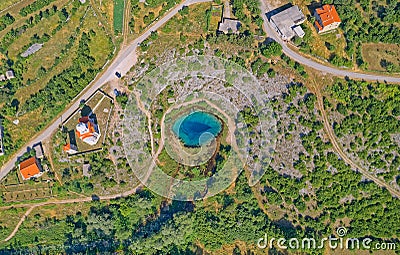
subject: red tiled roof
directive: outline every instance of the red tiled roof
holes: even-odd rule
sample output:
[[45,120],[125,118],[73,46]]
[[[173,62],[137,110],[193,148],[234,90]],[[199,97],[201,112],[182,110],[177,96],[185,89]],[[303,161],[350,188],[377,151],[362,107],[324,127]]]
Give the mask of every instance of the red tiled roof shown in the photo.
[[335,5],[324,5],[320,8],[318,8],[317,7],[316,12],[319,16],[322,22],[322,27],[324,27],[336,22],[341,22],[341,21],[337,12],[334,6]]
[[34,157],[32,157],[20,163],[20,166],[19,164],[21,175],[22,175],[24,179],[28,179],[40,173],[40,170],[37,164],[36,158]]

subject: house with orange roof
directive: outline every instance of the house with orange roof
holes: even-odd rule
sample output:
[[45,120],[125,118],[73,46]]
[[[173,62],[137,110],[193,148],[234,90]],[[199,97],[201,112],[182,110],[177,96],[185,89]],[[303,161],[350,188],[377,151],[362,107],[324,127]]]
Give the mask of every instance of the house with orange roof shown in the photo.
[[36,157],[32,157],[28,159],[23,161],[19,164],[19,170],[23,179],[24,180],[28,180],[32,178],[37,178],[41,176],[43,172],[42,173],[41,167]]
[[67,143],[67,144],[63,146],[63,151],[69,154],[74,154],[78,152],[77,146],[75,144]]
[[317,28],[318,33],[324,33],[335,29],[340,25],[341,21],[334,5],[330,5],[326,4],[319,8],[315,9],[314,15],[316,19],[315,24],[316,30]]
[[84,142],[90,145],[95,145],[98,141],[101,135],[97,124],[95,124],[94,120],[87,116],[80,118],[76,127],[76,133],[77,137],[81,139]]

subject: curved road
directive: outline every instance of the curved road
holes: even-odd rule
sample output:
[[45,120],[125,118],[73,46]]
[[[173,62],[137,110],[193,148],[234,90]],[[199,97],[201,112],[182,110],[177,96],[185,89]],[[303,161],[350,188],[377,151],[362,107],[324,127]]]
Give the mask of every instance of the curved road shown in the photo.
[[316,70],[318,70],[322,73],[331,74],[335,76],[343,77],[347,77],[355,79],[393,83],[400,83],[400,77],[396,77],[381,75],[369,74],[354,72],[348,70],[344,70],[324,65],[314,61],[301,55],[288,47],[287,45],[270,25],[267,16],[265,15],[269,10],[264,1],[266,0],[260,0],[260,8],[262,13],[261,15],[264,21],[263,28],[269,37],[273,39],[281,45],[283,51],[287,56],[303,65],[307,66]]
[[14,154],[13,158],[9,160],[6,164],[1,167],[0,172],[0,180],[6,176],[14,167],[19,156],[26,152],[26,147],[32,147],[33,145],[49,138],[53,132],[57,130],[64,119],[64,120],[74,112],[79,106],[81,100],[87,98],[103,85],[111,80],[116,79],[115,74],[116,71],[120,72],[124,77],[135,64],[137,60],[137,56],[136,51],[139,44],[150,36],[151,32],[158,29],[176,14],[182,7],[198,3],[209,2],[213,0],[187,0],[180,4],[179,4],[169,11],[165,16],[161,18],[135,40],[130,43],[127,47],[122,49],[113,61],[108,67],[108,68],[98,75],[95,80],[91,83],[76,97],[71,105],[65,110],[63,114],[54,120],[45,130],[41,132],[22,148]]

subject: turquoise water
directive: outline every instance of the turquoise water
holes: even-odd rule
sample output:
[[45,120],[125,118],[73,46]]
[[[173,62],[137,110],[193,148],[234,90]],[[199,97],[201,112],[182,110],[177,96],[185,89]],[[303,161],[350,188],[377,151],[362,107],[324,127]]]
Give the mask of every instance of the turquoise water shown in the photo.
[[219,134],[222,128],[222,123],[213,115],[209,113],[200,111],[197,111],[181,117],[173,124],[172,129],[175,134],[183,142],[185,146],[192,147],[198,147],[204,144],[209,142]]

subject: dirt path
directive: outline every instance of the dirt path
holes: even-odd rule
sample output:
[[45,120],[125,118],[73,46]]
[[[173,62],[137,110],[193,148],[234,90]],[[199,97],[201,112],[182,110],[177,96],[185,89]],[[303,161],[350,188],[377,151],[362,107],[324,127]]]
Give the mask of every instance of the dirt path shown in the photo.
[[[7,7],[0,11],[0,14],[2,14],[6,12],[15,7],[19,9],[21,9],[24,4],[25,6],[25,3],[24,2],[28,0],[22,0],[20,1],[19,1]],[[31,3],[35,0],[30,0],[27,2]]]
[[28,215],[32,212],[34,208],[36,208],[35,204],[34,206],[31,207],[27,210],[18,223],[11,234],[5,239],[4,238],[4,242],[6,242],[10,240],[17,232],[19,228],[25,220]]
[[[148,130],[150,135],[151,143],[151,154],[154,155],[154,138],[152,134],[151,125],[152,127],[151,118],[151,113],[146,109],[145,108],[141,100],[140,99],[140,95],[138,91],[133,91],[133,93],[135,96],[137,103],[138,107],[146,116],[148,120]],[[160,147],[162,146],[160,143]],[[157,156],[158,158],[158,155]]]
[[125,0],[125,10],[123,20],[123,40],[122,47],[124,47],[128,42],[128,38],[130,34],[130,29],[129,22],[130,24],[131,6],[131,1],[129,0]]
[[4,207],[0,209],[8,208],[7,209],[19,207],[19,208],[24,207],[29,207],[29,208],[22,217],[14,229],[9,236],[2,241],[2,242],[6,242],[13,238],[18,231],[23,222],[24,222],[29,214],[36,208],[48,205],[66,204],[75,203],[88,202],[96,200],[112,200],[114,199],[126,197],[134,194],[141,189],[142,185],[140,184],[138,185],[132,189],[121,193],[110,195],[104,196],[100,196],[97,198],[87,197],[71,199],[64,200],[60,200],[48,201],[32,205],[33,204],[19,204],[19,205]]
[[53,160],[52,156],[53,152],[53,147],[51,142],[50,139],[45,143],[47,148],[49,148],[48,153],[49,157],[48,158],[51,168],[52,169],[53,169],[54,175],[57,180],[60,184],[62,186],[63,184],[60,177],[59,176],[57,172],[57,171],[54,170],[55,169]]
[[355,170],[363,174],[367,178],[373,181],[378,185],[385,188],[394,196],[400,199],[400,192],[391,186],[383,180],[375,176],[348,157],[341,147],[337,141],[337,139],[331,124],[330,123],[326,112],[324,108],[323,97],[319,89],[314,85],[314,92],[317,98],[317,107],[320,111],[323,119],[323,123],[325,131],[329,138],[329,139],[333,146],[334,151],[338,154],[345,163],[351,166]]

